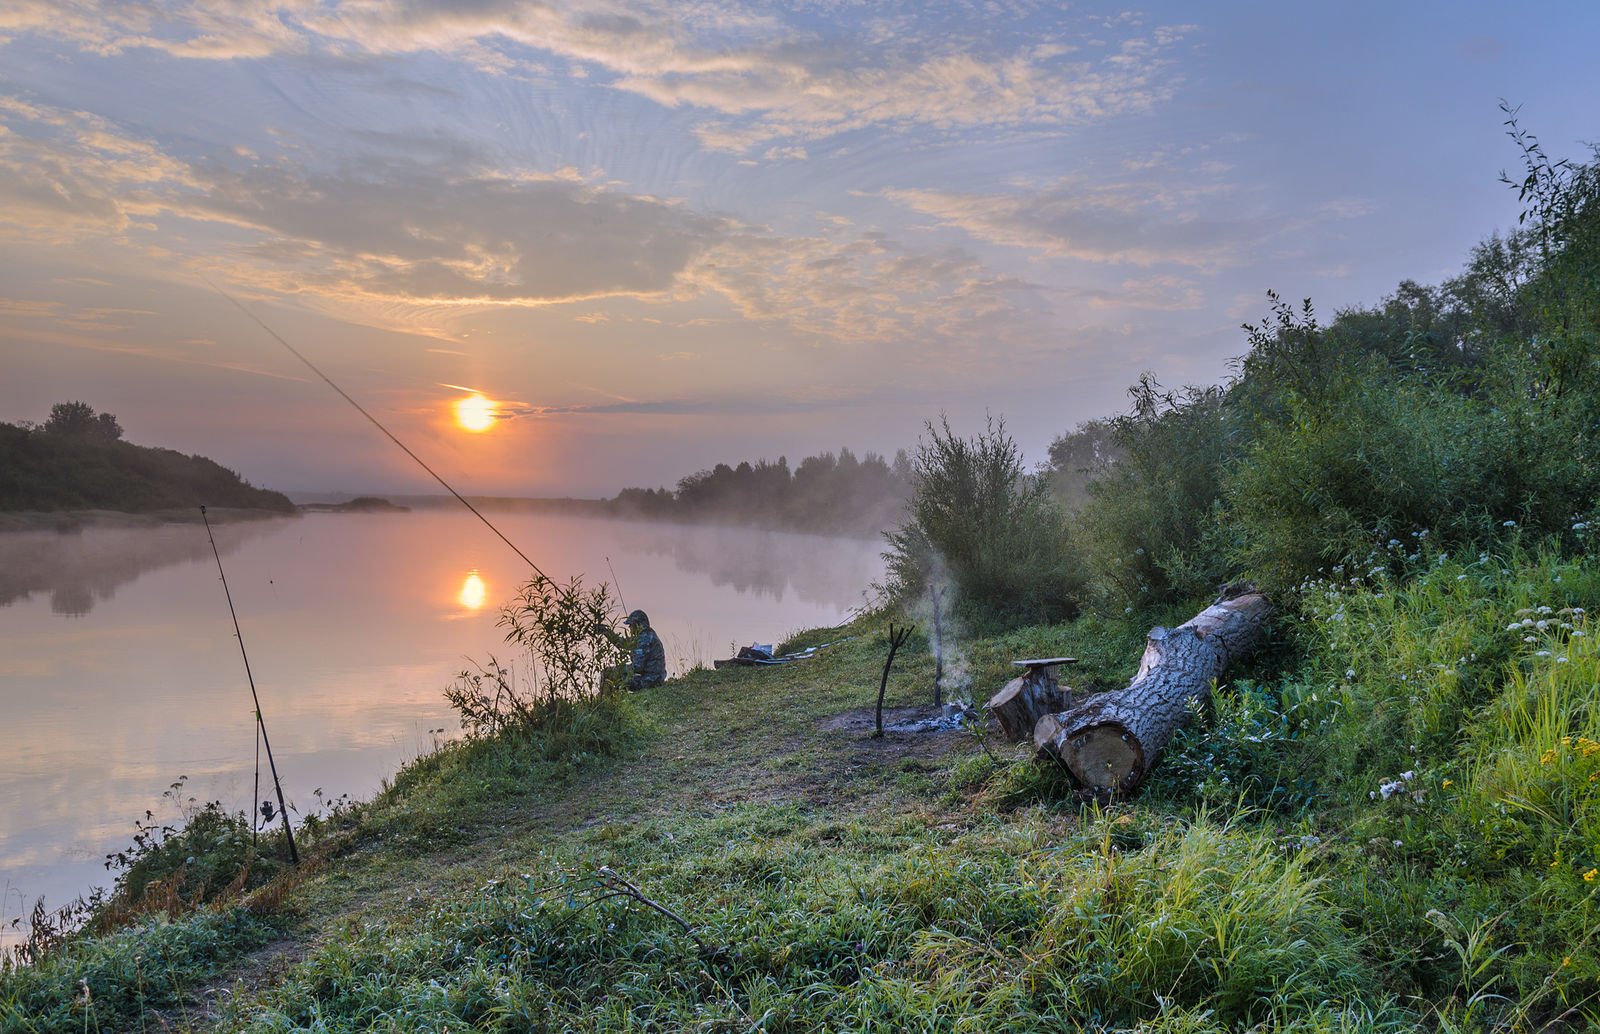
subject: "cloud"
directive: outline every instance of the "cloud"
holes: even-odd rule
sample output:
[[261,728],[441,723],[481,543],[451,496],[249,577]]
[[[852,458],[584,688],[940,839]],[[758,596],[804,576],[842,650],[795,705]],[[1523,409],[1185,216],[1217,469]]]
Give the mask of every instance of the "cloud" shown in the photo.
[[[0,98],[0,115],[13,130],[0,137],[0,197],[13,199],[0,217],[0,233],[19,240],[113,240],[161,257],[161,267],[186,277],[198,272],[248,293],[272,293],[356,322],[453,339],[452,323],[486,307],[541,306],[623,297],[682,303],[711,296],[749,321],[812,341],[921,345],[911,363],[947,361],[963,340],[1023,341],[1038,329],[1034,285],[994,271],[958,248],[919,249],[835,219],[817,236],[784,235],[683,204],[568,177],[502,173],[485,165],[452,165],[370,158],[357,171],[302,169],[283,157],[241,156],[233,151],[182,161],[94,116],[31,105]],[[609,315],[586,307],[571,318],[593,324]]]
[[1084,48],[1061,38],[1040,39],[1026,15],[988,11],[982,33],[963,36],[941,29],[937,10],[829,24],[827,11],[811,11],[803,21],[725,2],[531,3],[520,0],[366,0],[362,2],[193,0],[167,3],[145,0],[65,0],[61,3],[22,2],[0,21],[0,32],[53,36],[103,54],[143,47],[185,59],[222,60],[289,54],[343,57],[378,54],[443,53],[489,74],[548,74],[549,56],[563,60],[588,81],[650,99],[666,108],[689,107],[708,114],[695,131],[706,147],[745,153],[783,139],[792,143],[766,149],[769,160],[804,156],[799,143],[871,127],[931,126],[951,130],[1068,126],[1146,109],[1171,96],[1170,56],[1191,28],[1166,26],[1145,30],[1133,21],[1107,26],[1079,18],[1083,33],[1107,29],[1124,37],[1111,46]]
[[1176,191],[1157,182],[1094,184],[1064,181],[1029,191],[984,194],[916,189],[888,190],[883,196],[987,242],[1035,250],[1049,256],[1105,264],[1157,265],[1172,264],[1208,271],[1242,264],[1249,259],[1249,247],[1273,232],[1270,222],[1243,213],[1224,218],[1206,215],[1199,203],[1206,193],[1223,191],[1227,188],[1195,186]]

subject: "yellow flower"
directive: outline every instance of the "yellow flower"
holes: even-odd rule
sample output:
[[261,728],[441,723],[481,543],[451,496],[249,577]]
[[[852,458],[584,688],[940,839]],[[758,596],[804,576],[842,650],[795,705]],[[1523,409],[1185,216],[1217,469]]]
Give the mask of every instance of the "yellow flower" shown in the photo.
[[1447,788],[1453,785],[1453,780],[1445,779],[1442,784],[1442,788]]
[[1569,967],[1573,964],[1570,956],[1563,959],[1562,967]]
[[1587,882],[1593,883],[1600,879],[1600,868],[1595,868],[1588,871],[1583,874],[1583,879]]

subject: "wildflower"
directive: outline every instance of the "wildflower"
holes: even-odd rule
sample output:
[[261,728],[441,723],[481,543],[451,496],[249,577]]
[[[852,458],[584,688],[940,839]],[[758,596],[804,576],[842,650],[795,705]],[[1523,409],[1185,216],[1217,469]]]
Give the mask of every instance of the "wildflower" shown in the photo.
[[1513,520],[1507,520],[1502,523],[1502,527],[1515,527],[1517,523]]
[[1448,788],[1453,785],[1453,780],[1447,779],[1442,782],[1442,788]]
[[1583,874],[1583,878],[1585,882],[1593,883],[1600,879],[1600,869],[1593,868]]
[[1526,643],[1534,643],[1538,642],[1538,638],[1534,636],[1525,636],[1522,640]]
[[1355,678],[1356,674],[1355,669],[1347,669],[1345,673],[1345,679],[1351,679]]

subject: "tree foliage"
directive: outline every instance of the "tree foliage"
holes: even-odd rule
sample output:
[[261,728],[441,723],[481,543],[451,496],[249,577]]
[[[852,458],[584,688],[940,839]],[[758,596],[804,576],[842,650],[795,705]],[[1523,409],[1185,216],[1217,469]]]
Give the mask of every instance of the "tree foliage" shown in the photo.
[[39,428],[0,423],[0,511],[53,511],[99,509],[136,513],[207,505],[293,512],[294,505],[281,493],[255,488],[236,473],[202,456],[187,456],[172,450],[139,446],[120,440],[122,431],[115,418],[79,401],[55,404],[48,421]]
[[825,534],[873,534],[897,522],[910,491],[910,462],[902,451],[890,462],[869,451],[860,459],[846,447],[836,454],[830,452],[804,458],[792,471],[785,456],[775,461],[742,461],[733,467],[724,462],[680,479],[675,490],[626,488],[609,504],[617,515],[695,521],[722,521]]
[[122,438],[123,431],[113,415],[106,412],[96,413],[93,407],[80,401],[53,404],[50,415],[43,426],[45,433],[69,437],[113,441]]
[[1079,556],[1069,542],[1064,514],[1051,498],[1047,478],[1026,473],[1017,444],[1006,431],[1003,420],[991,419],[983,432],[968,440],[956,435],[942,416],[938,424],[927,423],[912,465],[913,492],[906,523],[886,536],[890,549],[885,553],[891,590],[904,599],[920,597],[935,578],[947,577],[957,590],[957,604],[971,620],[1013,622],[1060,620],[1077,614],[1085,586]]

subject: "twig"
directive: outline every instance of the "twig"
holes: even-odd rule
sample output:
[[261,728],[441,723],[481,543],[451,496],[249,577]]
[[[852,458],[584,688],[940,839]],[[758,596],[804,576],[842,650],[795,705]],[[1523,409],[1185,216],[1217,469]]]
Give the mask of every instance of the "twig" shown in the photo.
[[611,892],[608,896],[625,896],[637,901],[678,923],[686,934],[692,939],[703,954],[708,956],[715,954],[695,932],[690,923],[665,906],[643,894],[636,885],[607,866],[601,866],[596,871],[601,877],[598,884]]

